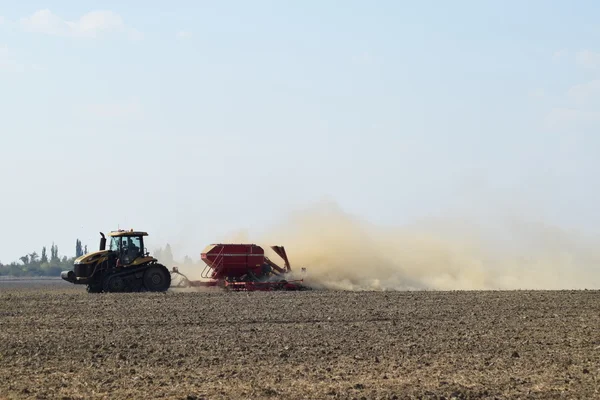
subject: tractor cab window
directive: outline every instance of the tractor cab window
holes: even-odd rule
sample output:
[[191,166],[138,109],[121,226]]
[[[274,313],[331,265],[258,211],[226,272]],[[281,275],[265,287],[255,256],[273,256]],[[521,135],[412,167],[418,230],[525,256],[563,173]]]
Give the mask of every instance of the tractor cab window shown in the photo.
[[138,257],[142,255],[143,246],[140,237],[122,237],[121,248],[121,257],[122,263],[126,265],[134,261]]
[[118,253],[120,259],[122,264],[127,265],[134,261],[138,257],[142,256],[143,250],[143,246],[142,242],[141,237],[112,237],[110,244],[110,250]]
[[109,249],[110,251],[119,252],[120,248],[121,238],[119,237],[112,237],[110,242]]

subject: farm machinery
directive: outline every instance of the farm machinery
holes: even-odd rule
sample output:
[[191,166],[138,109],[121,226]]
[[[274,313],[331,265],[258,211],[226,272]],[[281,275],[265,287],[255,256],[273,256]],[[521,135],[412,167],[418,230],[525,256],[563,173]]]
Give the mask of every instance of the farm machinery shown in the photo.
[[[284,261],[283,268],[266,256],[263,248],[254,244],[212,244],[204,249],[200,256],[206,265],[200,276],[206,280],[190,280],[175,267],[171,270],[171,274],[180,277],[177,287],[221,287],[228,290],[239,291],[302,290],[308,289],[303,283],[303,279],[287,279],[292,271],[284,246],[271,246],[272,250]],[[302,276],[306,270],[302,268]]]
[[279,290],[304,290],[303,279],[287,280],[292,271],[284,246],[271,246],[272,250],[283,259],[284,263],[282,268],[266,256],[262,247],[254,244],[214,244],[207,247],[201,254],[201,258],[206,264],[201,274],[202,280],[189,280],[176,266],[170,271],[155,258],[149,255],[144,246],[144,237],[149,235],[145,232],[130,230],[117,230],[109,233],[110,241],[108,249],[106,236],[102,232],[99,251],[83,255],[75,259],[73,270],[61,272],[61,278],[73,284],[87,285],[87,291],[91,293],[110,292],[139,292],[143,291],[164,292],[170,288],[175,276],[177,283],[173,287],[219,287],[234,291]]
[[70,271],[62,271],[61,278],[73,284],[87,285],[87,290],[92,293],[109,292],[133,292],[146,291],[163,292],[169,289],[171,282],[171,276],[168,269],[146,251],[143,239],[148,233],[132,230],[120,230],[108,233],[110,239],[109,248],[106,249],[106,236],[100,232],[101,237],[99,251],[80,256],[74,262],[74,268]]

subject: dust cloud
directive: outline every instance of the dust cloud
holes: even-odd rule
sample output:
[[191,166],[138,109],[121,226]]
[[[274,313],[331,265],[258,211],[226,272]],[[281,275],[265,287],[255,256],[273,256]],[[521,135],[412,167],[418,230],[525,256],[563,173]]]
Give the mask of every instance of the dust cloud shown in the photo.
[[[314,287],[341,290],[473,290],[496,289],[567,289],[600,288],[600,255],[593,241],[537,221],[509,216],[485,220],[484,224],[464,217],[440,218],[395,228],[378,227],[347,214],[333,203],[318,205],[294,214],[257,241],[267,250],[269,245],[285,245],[293,268],[297,271],[304,266],[307,270],[305,282]],[[268,254],[274,261],[278,259],[276,255]]]
[[[256,243],[262,246],[273,261],[282,263],[279,257],[269,249],[269,245],[284,245],[293,269],[297,273],[302,267],[306,268],[305,282],[312,287],[339,290],[452,290],[523,289],[600,289],[600,252],[597,248],[598,240],[548,224],[528,214],[502,213],[497,209],[481,214],[451,213],[398,227],[382,227],[367,222],[345,212],[335,202],[324,202],[291,214],[274,227],[259,235],[245,230],[234,231],[222,237],[215,237],[212,243]],[[200,275],[206,265],[201,261],[188,259],[188,262],[173,262],[191,280],[206,280]]]

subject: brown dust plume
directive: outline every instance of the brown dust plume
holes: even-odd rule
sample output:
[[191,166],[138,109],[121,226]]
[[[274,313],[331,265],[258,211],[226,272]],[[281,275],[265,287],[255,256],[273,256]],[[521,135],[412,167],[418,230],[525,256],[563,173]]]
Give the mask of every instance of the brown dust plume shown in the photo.
[[[398,228],[382,228],[369,224],[343,212],[336,204],[326,203],[293,214],[279,226],[263,236],[259,242],[266,250],[270,244],[280,244],[286,247],[293,268],[297,271],[304,266],[307,270],[306,282],[314,287],[341,290],[463,290],[496,289],[567,289],[600,288],[600,275],[599,270],[600,254],[590,240],[538,222],[509,217],[486,221],[487,225],[483,227],[464,218],[432,221]],[[274,260],[278,257],[270,254]]]

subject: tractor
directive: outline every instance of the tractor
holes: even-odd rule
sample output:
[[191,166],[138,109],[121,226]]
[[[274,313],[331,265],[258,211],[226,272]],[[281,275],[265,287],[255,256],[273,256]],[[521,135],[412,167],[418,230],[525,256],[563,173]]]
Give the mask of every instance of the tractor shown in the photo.
[[149,235],[145,232],[130,230],[119,230],[108,233],[110,240],[108,249],[106,249],[107,240],[104,234],[100,233],[101,237],[99,251],[80,256],[74,262],[74,268],[70,271],[62,271],[61,278],[74,284],[82,284],[87,285],[87,291],[91,293],[110,292],[163,292],[169,289],[171,282],[171,276],[168,269],[146,251],[143,238]]

